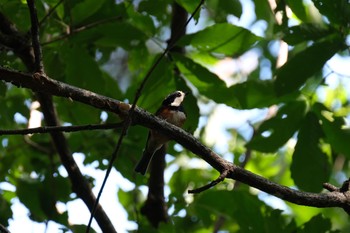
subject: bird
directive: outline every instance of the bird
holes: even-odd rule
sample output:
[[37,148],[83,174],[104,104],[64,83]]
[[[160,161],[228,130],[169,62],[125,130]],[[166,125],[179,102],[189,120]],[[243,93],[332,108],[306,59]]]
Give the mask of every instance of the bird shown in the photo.
[[[186,114],[182,105],[185,97],[188,93],[180,91],[175,91],[167,96],[163,101],[160,107],[156,112],[156,116],[170,123],[179,127],[182,127],[186,119]],[[135,171],[144,175],[145,174],[155,152],[161,148],[165,143],[169,141],[169,138],[158,131],[152,128],[149,132],[145,149],[144,148],[143,154],[139,162],[135,167]]]

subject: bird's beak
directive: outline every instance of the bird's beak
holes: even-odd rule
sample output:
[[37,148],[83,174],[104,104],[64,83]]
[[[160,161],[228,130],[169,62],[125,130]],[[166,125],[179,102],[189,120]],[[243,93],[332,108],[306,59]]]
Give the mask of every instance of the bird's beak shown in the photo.
[[188,92],[184,92],[185,96],[187,96],[191,93]]

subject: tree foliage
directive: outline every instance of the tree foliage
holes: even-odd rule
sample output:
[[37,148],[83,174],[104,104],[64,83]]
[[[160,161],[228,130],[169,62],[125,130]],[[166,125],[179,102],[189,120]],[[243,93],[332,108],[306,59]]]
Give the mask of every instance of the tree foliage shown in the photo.
[[[349,54],[348,42],[350,18],[350,4],[345,0],[317,0],[309,1],[295,0],[277,1],[276,7],[263,0],[245,1],[208,0],[204,2],[189,0],[149,0],[133,1],[91,0],[81,1],[36,0],[35,4],[39,21],[40,39],[45,74],[50,78],[121,101],[132,103],[141,83],[153,67],[136,105],[154,113],[164,97],[175,89],[191,92],[184,105],[188,116],[184,129],[193,134],[203,143],[228,160],[279,184],[307,192],[321,193],[323,183],[330,183],[340,187],[349,175],[350,135],[346,121],[349,117],[349,78],[328,62],[331,58],[348,59]],[[271,198],[243,183],[227,180],[197,195],[188,195],[187,190],[202,187],[219,176],[214,169],[204,165],[189,151],[172,142],[168,145],[167,174],[172,174],[165,184],[167,192],[166,203],[167,221],[158,224],[158,232],[219,232],[327,232],[346,231],[350,228],[346,212],[339,208],[316,209],[280,201],[281,205],[272,204]],[[0,203],[0,223],[7,227],[14,213],[10,206],[16,198],[29,210],[31,220],[38,222],[54,221],[67,230],[84,233],[85,227],[68,223],[68,211],[57,211],[57,203],[65,204],[80,197],[78,184],[72,181],[71,173],[63,174],[60,170],[64,164],[55,137],[45,133],[21,136],[2,133],[0,151]],[[38,100],[42,106],[44,99],[52,102],[61,125],[109,124],[121,121],[117,114],[74,101],[69,98],[51,97],[44,98],[29,89],[16,87],[8,82],[0,82],[0,111],[1,129],[22,129],[27,127],[34,111],[31,105]],[[130,126],[112,168],[136,186],[131,190],[118,189],[116,196],[126,211],[129,220],[135,222],[141,232],[154,232],[154,227],[141,211],[147,198],[142,191],[150,176],[143,177],[135,173],[133,169],[142,152],[148,129],[144,127]],[[31,45],[31,22],[27,4],[23,1],[0,0],[0,67],[31,74],[35,70],[26,49]],[[69,152],[84,154],[84,165],[106,170],[106,163],[114,149],[121,130],[110,129],[95,131],[82,131],[64,134]],[[211,135],[210,121],[220,122],[227,118],[215,114],[220,106],[225,106],[228,112],[235,110],[240,113],[259,111],[260,117],[250,117],[244,124],[244,128],[226,126],[224,149],[211,144],[209,138],[222,136]],[[229,75],[230,83],[214,70],[219,64],[227,60],[242,65]],[[283,54],[282,43],[288,43],[288,59],[281,67],[278,62]],[[49,124],[43,106],[37,110],[44,112],[43,124]],[[84,177],[90,186],[94,186],[94,177]],[[185,32],[185,21],[193,16]],[[154,66],[167,48],[169,52]],[[251,56],[257,60],[256,64],[247,58]],[[201,10],[192,15],[198,6]],[[249,14],[251,19],[243,18]]]

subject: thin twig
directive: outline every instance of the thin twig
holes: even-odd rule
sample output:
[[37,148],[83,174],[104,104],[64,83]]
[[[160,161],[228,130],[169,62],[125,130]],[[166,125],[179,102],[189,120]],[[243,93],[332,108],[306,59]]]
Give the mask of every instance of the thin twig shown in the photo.
[[10,233],[10,232],[7,228],[0,224],[0,233]]
[[189,190],[188,189],[188,193],[192,194],[196,194],[204,191],[209,189],[213,187],[224,180],[231,171],[229,170],[224,170],[217,179],[216,179],[210,183],[197,189]]
[[18,135],[35,134],[39,134],[55,132],[73,132],[87,130],[93,130],[110,129],[121,128],[123,124],[123,122],[119,122],[121,123],[100,124],[92,124],[76,126],[48,126],[32,128],[25,129],[9,130],[0,130],[0,135]]
[[60,1],[56,3],[56,5],[52,7],[44,17],[40,20],[39,25],[39,26],[42,25],[45,20],[54,12],[55,12],[56,8],[65,0],[60,0]]
[[[94,215],[95,209],[98,203],[107,180],[111,170],[114,162],[117,158],[118,152],[124,137],[130,125],[134,112],[137,102],[141,95],[143,89],[150,76],[158,65],[168,52],[175,44],[179,38],[179,36],[175,36],[173,42],[168,46],[151,67],[148,71],[136,92],[134,100],[132,105],[129,111],[129,114],[126,119],[116,147],[112,154],[106,173],[104,180],[97,196],[95,204],[92,210],[88,225],[87,226],[86,233],[89,233],[91,226],[92,220]],[[188,24],[204,3],[204,0],[201,1],[189,18],[183,27],[187,27]]]
[[71,32],[63,35],[61,35],[49,41],[43,42],[42,45],[43,46],[59,41],[69,37],[75,34],[86,30],[91,29],[99,25],[122,19],[121,15],[109,18],[100,20],[80,27],[72,30]]

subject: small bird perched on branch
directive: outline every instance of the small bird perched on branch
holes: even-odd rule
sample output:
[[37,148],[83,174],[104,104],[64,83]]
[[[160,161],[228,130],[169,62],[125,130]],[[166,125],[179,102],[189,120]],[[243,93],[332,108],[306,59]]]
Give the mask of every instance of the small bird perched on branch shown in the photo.
[[[163,100],[161,107],[157,110],[156,115],[160,118],[166,120],[166,121],[179,127],[182,127],[186,119],[186,115],[183,108],[182,103],[184,99],[187,94],[181,91],[177,91],[170,94]],[[169,139],[169,138],[164,135],[153,129],[149,131],[147,142],[141,159],[137,165],[134,171],[141,173],[143,176],[146,172],[149,164],[155,152],[161,148]]]

